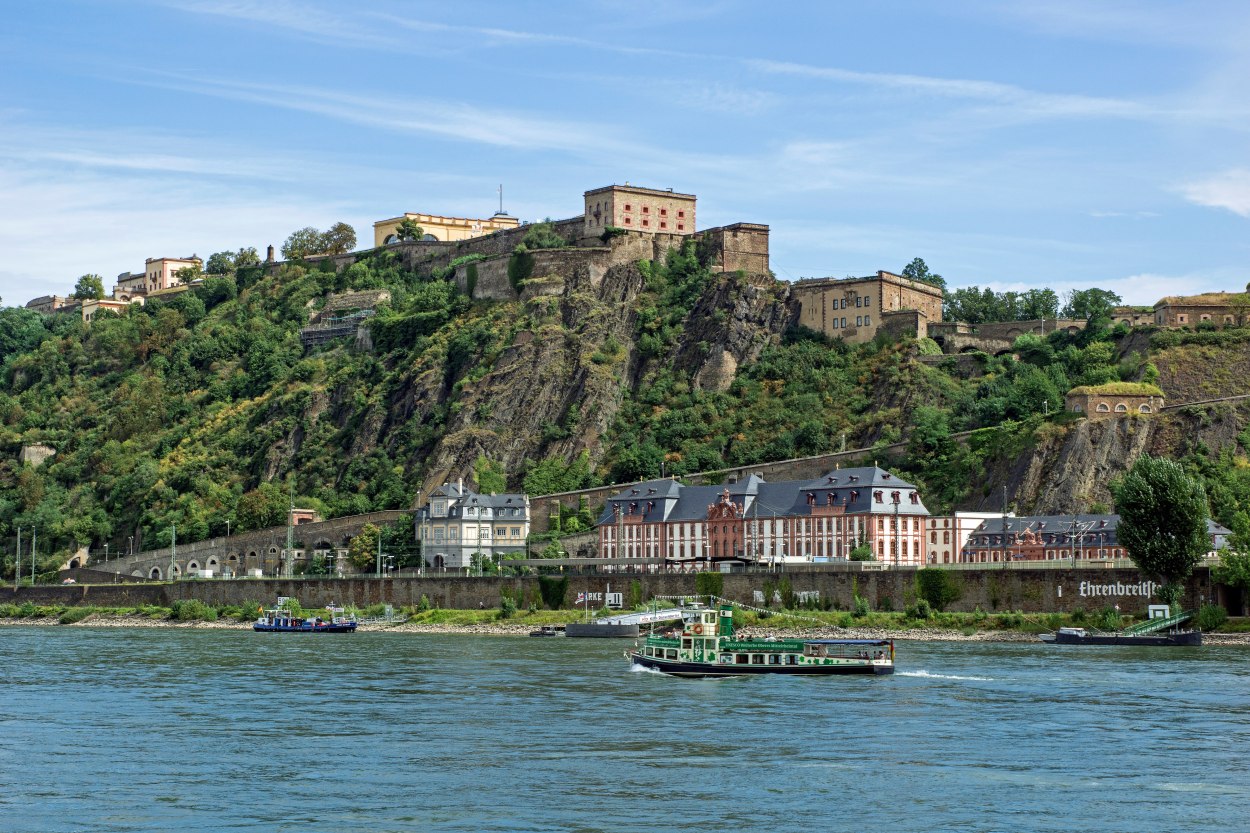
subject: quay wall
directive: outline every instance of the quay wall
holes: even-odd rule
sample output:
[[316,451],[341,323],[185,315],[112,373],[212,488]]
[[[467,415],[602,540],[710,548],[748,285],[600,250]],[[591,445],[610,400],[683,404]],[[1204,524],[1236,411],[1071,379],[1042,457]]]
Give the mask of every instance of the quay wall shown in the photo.
[[[210,604],[270,603],[278,596],[293,596],[308,608],[335,603],[363,607],[377,603],[416,607],[423,595],[439,607],[464,609],[497,606],[505,589],[524,607],[540,601],[537,577],[501,578],[497,577],[425,576],[421,577],[194,580],[160,583],[82,584],[0,588],[0,603],[31,602],[44,605],[89,605],[119,607],[153,604],[166,606],[179,599],[197,599]],[[1118,604],[1125,613],[1141,612],[1151,603],[1149,582],[1134,568],[1019,569],[949,570],[960,589],[959,597],[947,610],[969,612],[979,608],[987,612],[1019,610],[1027,613],[1093,611]],[[758,605],[766,588],[787,579],[795,594],[816,594],[822,605],[851,610],[855,593],[869,600],[873,608],[901,610],[915,600],[916,569],[876,570],[847,569],[846,565],[815,565],[773,573],[724,574],[722,596],[745,604]],[[623,592],[628,600],[631,582],[639,582],[644,600],[654,596],[694,596],[696,576],[692,574],[599,574],[569,575],[568,607],[579,593]],[[1182,603],[1187,609],[1224,598],[1212,584],[1209,569],[1199,568],[1186,584]]]

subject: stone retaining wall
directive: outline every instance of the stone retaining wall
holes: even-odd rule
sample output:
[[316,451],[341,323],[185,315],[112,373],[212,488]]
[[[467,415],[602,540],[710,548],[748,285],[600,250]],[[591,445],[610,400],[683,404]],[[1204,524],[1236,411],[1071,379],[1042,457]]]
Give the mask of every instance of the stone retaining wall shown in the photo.
[[[29,601],[44,605],[90,605],[118,607],[154,604],[166,606],[178,599],[198,599],[210,604],[270,604],[279,596],[295,597],[307,608],[336,603],[363,607],[377,603],[417,607],[423,595],[440,608],[497,608],[504,589],[518,599],[521,607],[540,602],[537,578],[485,578],[454,576],[417,578],[275,579],[185,581],[159,584],[59,585],[0,589],[0,603]],[[1141,614],[1151,602],[1149,585],[1136,569],[990,569],[948,571],[960,589],[960,597],[947,609],[964,612],[1021,610],[1027,613],[1082,610],[1093,611],[1116,605],[1125,613]],[[722,596],[749,605],[758,605],[768,585],[776,588],[785,580],[798,598],[809,597],[843,610],[852,609],[854,594],[868,599],[871,607],[901,609],[915,601],[915,569],[854,572],[824,564],[780,573],[724,574]],[[622,592],[628,601],[632,582],[638,581],[643,600],[656,596],[694,596],[696,576],[690,574],[570,575],[566,606],[571,608],[578,592]],[[1189,579],[1182,602],[1187,609],[1218,599],[1207,569],[1201,568]]]

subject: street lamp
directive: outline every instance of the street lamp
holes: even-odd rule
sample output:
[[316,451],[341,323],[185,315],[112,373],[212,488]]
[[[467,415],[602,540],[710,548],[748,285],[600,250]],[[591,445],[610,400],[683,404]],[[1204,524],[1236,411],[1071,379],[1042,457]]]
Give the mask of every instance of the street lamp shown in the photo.
[[109,559],[108,560],[108,555],[109,543],[105,541],[104,545],[105,559],[105,563],[107,563]]
[[133,555],[133,542],[134,538],[133,535],[128,536],[128,550],[127,555]]

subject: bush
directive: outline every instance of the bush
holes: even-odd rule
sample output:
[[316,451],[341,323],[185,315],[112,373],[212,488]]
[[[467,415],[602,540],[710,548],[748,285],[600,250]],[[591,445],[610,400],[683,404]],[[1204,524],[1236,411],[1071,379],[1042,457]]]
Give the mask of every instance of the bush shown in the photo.
[[913,607],[907,609],[906,613],[907,617],[920,620],[927,620],[933,617],[933,609],[929,602],[923,598],[918,599]]
[[216,621],[218,617],[217,610],[198,600],[176,600],[171,606],[170,618],[176,621]]
[[431,609],[431,603],[427,595],[422,594],[417,605],[417,610],[423,612]]
[[1111,607],[1107,607],[1098,613],[1094,620],[1095,627],[1104,630],[1118,630],[1121,625],[1121,617],[1118,611]]
[[1225,624],[1228,618],[1228,614],[1224,607],[1214,604],[1207,604],[1199,608],[1194,620],[1197,627],[1202,631],[1207,632],[1217,630]]
[[567,593],[569,581],[567,577],[539,576],[539,591],[544,604],[552,610],[558,610],[563,606]]
[[700,596],[721,596],[723,591],[723,585],[724,581],[723,574],[719,572],[701,572],[696,575],[696,594]]
[[60,624],[65,625],[73,624],[82,621],[95,613],[96,609],[90,606],[82,606],[80,607],[72,607],[62,613],[58,620]]
[[855,594],[853,601],[853,612],[856,617],[862,617],[867,616],[870,611],[870,606],[868,600],[864,597]]
[[918,571],[916,576],[917,588],[917,594],[921,599],[927,601],[936,611],[943,611],[947,605],[959,598],[963,591],[958,580],[951,571],[931,567]]
[[514,598],[510,595],[501,595],[500,606],[500,611],[499,615],[501,619],[508,619],[517,614],[517,604]]

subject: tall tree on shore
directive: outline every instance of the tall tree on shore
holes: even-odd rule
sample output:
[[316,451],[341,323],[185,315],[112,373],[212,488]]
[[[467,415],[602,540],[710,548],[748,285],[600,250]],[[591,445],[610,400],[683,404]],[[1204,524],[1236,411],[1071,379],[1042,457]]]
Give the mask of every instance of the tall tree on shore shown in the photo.
[[1116,536],[1140,570],[1163,583],[1157,594],[1164,603],[1175,604],[1182,592],[1181,581],[1190,575],[1193,568],[1211,548],[1207,533],[1208,504],[1205,490],[1200,482],[1188,476],[1179,463],[1171,460],[1143,455],[1120,481],[1111,487],[1120,519]]

